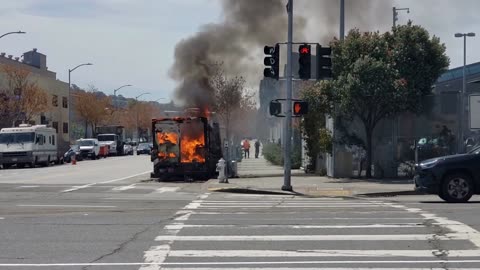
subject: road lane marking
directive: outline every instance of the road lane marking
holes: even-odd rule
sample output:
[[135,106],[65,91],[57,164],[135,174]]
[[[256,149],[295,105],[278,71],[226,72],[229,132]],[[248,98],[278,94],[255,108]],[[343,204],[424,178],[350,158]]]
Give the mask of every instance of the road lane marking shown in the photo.
[[16,205],[19,207],[50,207],[69,208],[115,208],[118,206],[101,205],[103,206],[97,205],[37,205],[31,204],[33,205],[25,204]]
[[136,184],[131,184],[131,185],[116,187],[111,190],[115,191],[123,191],[131,189],[134,189]]
[[[149,250],[144,252],[144,262],[150,263],[140,267],[139,270],[158,270],[162,269],[162,265],[171,251],[171,246],[174,241],[172,240],[164,240],[160,245],[156,246],[152,246]],[[190,217],[194,212],[187,209],[192,209],[192,205],[199,205],[211,194],[210,193],[206,193],[197,197],[202,200],[197,200],[191,202],[180,210],[175,213],[175,218],[174,220],[175,226],[164,226],[164,234],[172,237],[176,237],[179,232],[183,229],[184,224]]]
[[[480,263],[480,260],[413,260],[409,261],[405,260],[391,260],[387,261],[381,260],[370,260],[366,261],[362,260],[353,261],[353,260],[346,261],[342,260],[334,261],[320,261],[267,261],[263,262],[255,261],[227,262],[161,262],[152,262],[108,263],[52,263],[24,264],[0,263],[0,267],[68,267],[91,266],[142,266],[141,270],[148,269],[171,269],[199,269],[203,270],[208,269],[227,269],[225,268],[201,268],[197,267],[191,268],[164,268],[163,265],[169,266],[186,265],[190,265],[194,266],[199,265],[224,265],[226,266],[233,265],[299,265],[316,264],[320,265],[325,264],[403,264],[433,264],[437,265],[444,264],[455,264]],[[413,269],[417,270],[430,269],[428,270],[436,269],[443,270],[444,268],[379,268],[356,268],[320,268],[322,269],[341,270],[345,269],[356,270],[370,269],[371,270],[381,269],[385,270],[389,269],[404,270]],[[451,270],[479,269],[469,267],[467,268],[447,268]],[[273,270],[286,269],[293,269],[291,268],[257,268],[260,269],[269,269]],[[232,268],[235,269],[256,269],[254,268]],[[153,266],[158,268],[143,268],[147,266]],[[300,268],[303,269],[320,269],[318,268]]]
[[158,241],[417,241],[440,240],[469,240],[469,234],[448,234],[444,235],[428,234],[410,234],[388,235],[376,235],[370,234],[372,235],[226,235],[192,236],[177,236],[165,235],[157,236],[155,240]]
[[[394,203],[382,202],[378,204],[389,206],[395,208],[404,210],[410,213],[414,213],[420,215],[426,220],[433,221],[433,225],[439,226],[445,229],[455,233],[446,234],[454,236],[452,239],[456,239],[454,235],[464,235],[468,236],[468,240],[472,243],[477,247],[480,248],[480,232],[469,226],[463,223],[458,221],[454,221],[447,218],[442,217],[438,217],[436,214],[432,214],[419,208],[410,208],[406,206]],[[441,237],[440,235],[436,237]]]
[[156,189],[155,192],[156,193],[173,192],[174,192],[181,188],[179,187],[163,187]]
[[80,186],[74,186],[73,188],[61,191],[63,192],[61,193],[66,193],[76,191],[78,190],[87,188],[95,185],[102,184],[106,184],[120,181],[135,177],[143,175],[151,172],[152,171],[147,171],[145,172],[136,174],[125,177],[120,178],[106,181],[93,183],[88,184]]
[[[261,224],[257,225],[246,225],[224,224],[206,224],[202,225],[198,224],[186,224],[182,226],[185,228],[236,228],[240,229],[251,228],[255,229],[262,228],[281,228],[304,229],[347,229],[374,228],[417,228],[426,227],[425,225],[417,223],[407,223],[403,224],[376,224],[354,225],[294,225],[288,224],[266,225]],[[177,224],[173,223],[165,226],[167,227],[172,226],[173,228]]]
[[36,188],[40,186],[37,185],[23,185],[25,186],[21,186],[17,187],[17,189],[26,188]]
[[[201,257],[205,258],[218,257],[230,258],[239,257],[257,258],[274,257],[379,257],[383,258],[388,257],[428,257],[437,258],[436,254],[443,252],[440,250],[298,250],[294,251],[274,250],[171,250],[168,255],[168,257]],[[471,257],[478,257],[480,253],[480,250],[476,249],[477,250],[449,250],[446,255],[448,258]]]

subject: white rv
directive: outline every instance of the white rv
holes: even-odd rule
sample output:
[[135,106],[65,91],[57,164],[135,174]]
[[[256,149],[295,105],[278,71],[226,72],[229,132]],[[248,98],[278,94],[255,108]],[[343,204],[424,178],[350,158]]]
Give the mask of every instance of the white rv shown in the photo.
[[34,125],[34,126],[23,124],[18,127],[8,128],[4,128],[0,130],[0,163],[5,169],[15,164],[19,167],[23,167],[27,165],[34,167],[38,164],[45,166],[49,166],[53,162],[59,162],[60,160],[58,156],[58,146],[56,130],[43,125]]

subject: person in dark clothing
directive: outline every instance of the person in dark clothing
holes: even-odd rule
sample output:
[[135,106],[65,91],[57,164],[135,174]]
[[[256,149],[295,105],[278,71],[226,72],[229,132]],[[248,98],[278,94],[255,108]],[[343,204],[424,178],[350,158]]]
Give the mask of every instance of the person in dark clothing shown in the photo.
[[256,140],[255,145],[254,143],[255,149],[255,158],[258,158],[259,156],[260,144],[259,140]]

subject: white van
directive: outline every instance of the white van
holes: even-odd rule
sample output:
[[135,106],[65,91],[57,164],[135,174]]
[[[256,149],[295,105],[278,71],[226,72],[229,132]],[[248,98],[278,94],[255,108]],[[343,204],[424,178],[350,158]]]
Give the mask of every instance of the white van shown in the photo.
[[88,138],[90,139],[83,139],[77,140],[77,144],[79,147],[82,158],[98,159],[99,157],[100,152],[100,148],[99,141],[96,139],[92,139]]
[[34,126],[23,124],[18,127],[8,128],[4,128],[0,130],[0,163],[5,169],[15,164],[19,167],[23,167],[27,165],[34,167],[38,164],[45,166],[49,166],[53,162],[59,162],[58,151],[57,152],[58,147],[56,131],[54,128],[50,128],[44,125],[34,125]]

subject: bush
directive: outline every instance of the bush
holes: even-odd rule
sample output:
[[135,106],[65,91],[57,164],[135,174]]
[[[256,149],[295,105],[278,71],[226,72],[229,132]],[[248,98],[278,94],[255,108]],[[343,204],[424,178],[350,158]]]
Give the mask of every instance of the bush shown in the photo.
[[[264,145],[262,152],[266,160],[273,164],[273,165],[282,166],[284,162],[282,149],[280,145],[272,143],[271,143]],[[292,169],[299,169],[301,166],[301,151],[298,151],[294,150],[292,156]]]

